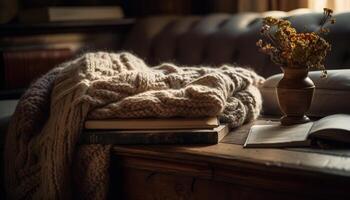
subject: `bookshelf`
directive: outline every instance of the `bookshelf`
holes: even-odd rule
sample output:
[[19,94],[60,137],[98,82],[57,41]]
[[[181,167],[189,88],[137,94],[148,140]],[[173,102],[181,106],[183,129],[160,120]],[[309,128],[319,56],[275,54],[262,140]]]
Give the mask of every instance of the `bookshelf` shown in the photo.
[[110,51],[114,51],[119,49],[125,35],[134,23],[134,19],[128,18],[118,20],[100,21],[62,22],[30,24],[8,24],[0,25],[0,99],[18,98],[33,80],[45,73],[58,64],[79,54],[84,52],[101,50]]
[[52,34],[63,33],[78,32],[83,33],[89,31],[119,31],[127,29],[136,21],[132,18],[125,18],[127,19],[112,20],[82,21],[56,22],[45,23],[27,24],[6,24],[0,25],[0,36],[30,35],[35,34]]

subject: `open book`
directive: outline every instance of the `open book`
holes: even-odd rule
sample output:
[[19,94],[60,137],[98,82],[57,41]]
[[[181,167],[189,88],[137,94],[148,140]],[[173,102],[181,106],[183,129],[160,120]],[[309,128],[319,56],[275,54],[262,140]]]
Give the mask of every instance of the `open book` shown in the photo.
[[247,139],[243,147],[301,147],[310,146],[313,144],[317,144],[317,142],[322,141],[322,143],[328,142],[334,144],[334,143],[345,144],[350,144],[350,115],[342,114],[334,114],[336,115],[331,115],[314,122],[310,122],[303,124],[294,125],[290,126],[283,126],[279,124],[263,125],[253,125],[250,131]]

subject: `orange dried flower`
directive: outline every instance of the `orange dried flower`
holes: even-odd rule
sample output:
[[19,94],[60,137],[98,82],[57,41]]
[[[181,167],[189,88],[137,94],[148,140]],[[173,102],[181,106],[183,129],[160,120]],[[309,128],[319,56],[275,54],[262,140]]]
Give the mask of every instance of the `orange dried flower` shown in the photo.
[[324,10],[324,15],[321,21],[319,32],[313,32],[297,33],[296,29],[292,27],[291,23],[287,20],[270,17],[263,18],[263,25],[260,31],[261,34],[267,38],[268,42],[265,42],[261,39],[258,40],[256,44],[260,49],[260,51],[270,56],[271,60],[277,64],[286,67],[306,67],[310,69],[313,68],[323,70],[322,76],[327,76],[326,71],[323,63],[327,54],[331,49],[331,45],[323,38],[319,35],[329,33],[330,29],[323,26],[328,23],[334,24],[336,19],[332,17],[333,10],[326,8]]

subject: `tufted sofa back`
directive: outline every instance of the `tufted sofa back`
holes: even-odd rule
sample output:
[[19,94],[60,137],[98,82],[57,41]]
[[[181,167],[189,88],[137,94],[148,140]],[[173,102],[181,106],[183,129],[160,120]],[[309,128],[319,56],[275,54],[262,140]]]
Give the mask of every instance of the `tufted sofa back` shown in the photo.
[[[289,19],[294,27],[299,31],[304,30],[305,24],[309,30],[317,30],[323,13],[314,13],[304,9],[300,9],[289,12],[273,11],[262,13],[245,13],[232,15],[228,14],[216,14],[205,16],[155,16],[138,20],[127,37],[123,45],[123,49],[132,51],[152,64],[157,64],[161,62],[172,62],[185,65],[219,65],[227,63],[234,63],[247,66],[252,68],[265,77],[280,72],[280,69],[271,62],[268,57],[259,52],[255,44],[260,37],[259,32],[261,25],[261,18],[267,16],[283,17]],[[332,52],[326,57],[326,66],[329,69],[342,68],[350,68],[350,13],[340,13],[335,15],[337,22],[335,25],[330,25],[331,33],[325,37],[332,43]]]

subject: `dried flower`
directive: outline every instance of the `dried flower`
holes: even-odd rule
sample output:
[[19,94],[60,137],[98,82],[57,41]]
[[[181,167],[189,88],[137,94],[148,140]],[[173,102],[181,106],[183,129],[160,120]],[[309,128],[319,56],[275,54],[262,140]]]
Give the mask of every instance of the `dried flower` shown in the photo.
[[270,26],[265,24],[266,25],[263,25],[260,31],[261,34],[263,34],[267,32],[268,30],[269,32]]
[[335,24],[336,20],[337,19],[333,18],[331,20],[331,24]]
[[256,44],[260,49],[260,51],[270,56],[271,60],[277,64],[286,67],[306,67],[310,69],[318,69],[322,70],[322,77],[326,77],[327,73],[323,64],[327,54],[331,49],[331,45],[320,35],[329,33],[331,29],[323,27],[328,23],[334,24],[336,19],[332,17],[333,10],[326,8],[324,10],[324,15],[320,23],[320,29],[316,32],[297,33],[296,29],[292,27],[290,22],[287,20],[270,17],[263,18],[263,25],[260,32],[269,42],[265,42],[261,39],[258,40]]
[[333,12],[333,10],[329,8],[325,8],[323,9],[325,14],[327,15],[331,15]]
[[262,47],[263,46],[263,42],[260,38],[256,43],[256,44],[258,47]]
[[320,33],[324,34],[328,34],[330,31],[330,29],[328,28],[321,28],[320,31]]

